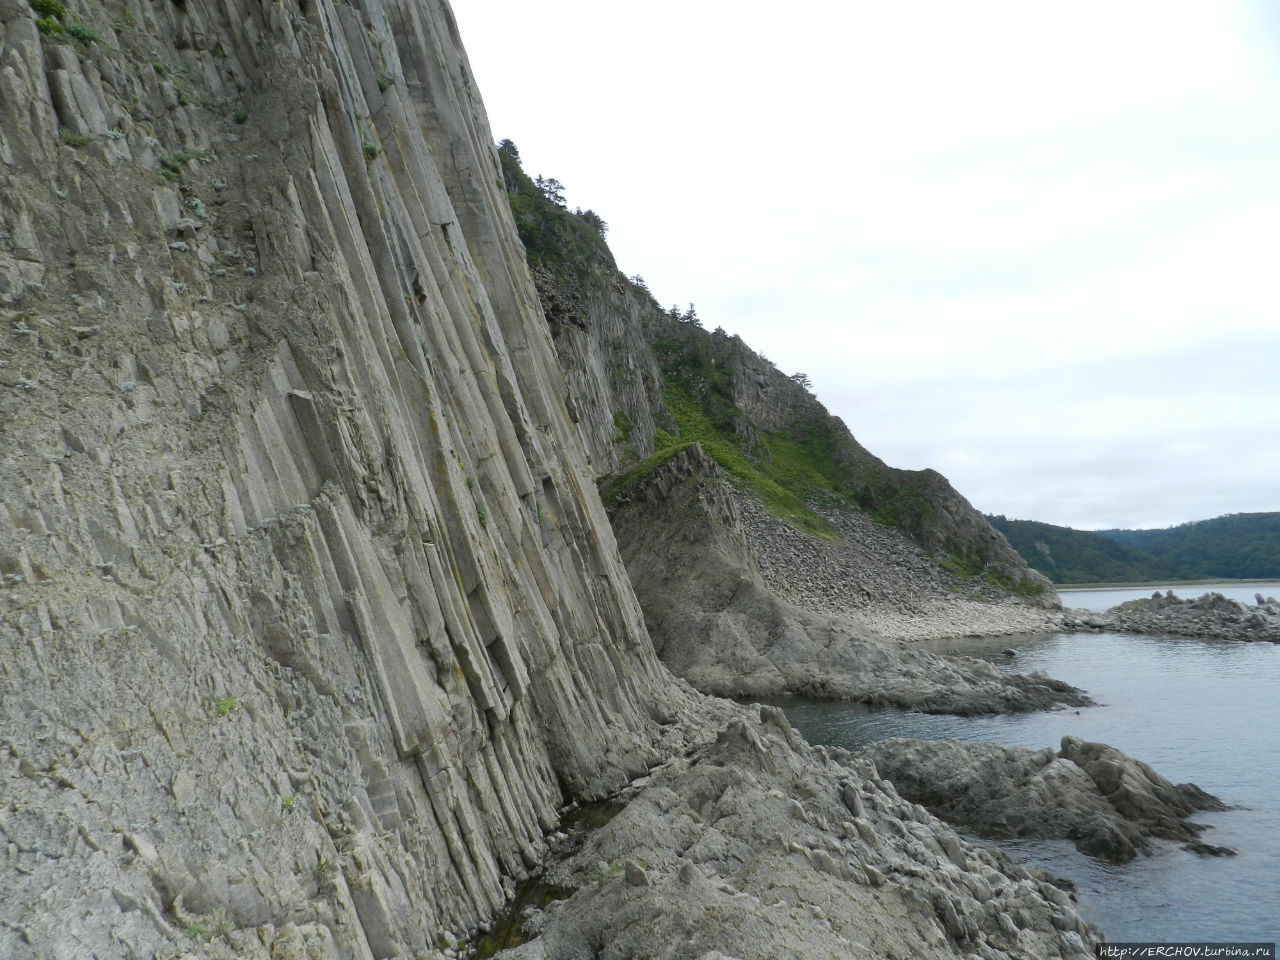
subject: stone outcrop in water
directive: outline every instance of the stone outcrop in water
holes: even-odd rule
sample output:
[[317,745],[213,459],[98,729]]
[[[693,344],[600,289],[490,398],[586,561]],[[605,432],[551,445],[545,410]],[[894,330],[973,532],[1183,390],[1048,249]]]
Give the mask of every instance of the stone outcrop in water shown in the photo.
[[1060,838],[1072,840],[1082,852],[1108,861],[1126,861],[1148,847],[1152,836],[1183,843],[1196,852],[1221,855],[1233,851],[1201,843],[1196,839],[1206,827],[1186,819],[1192,812],[1225,809],[1223,802],[1192,784],[1174,785],[1146,765],[1113,747],[1066,736],[1058,752],[951,740],[930,741],[891,739],[864,748],[860,755],[875,762],[878,770],[903,796],[922,804],[947,821],[987,836],[1002,838]]
[[1280,601],[1257,593],[1255,605],[1248,605],[1213,592],[1189,599],[1180,599],[1170,590],[1162,594],[1156,590],[1150,598],[1132,600],[1097,614],[1069,610],[1064,623],[1066,627],[1148,634],[1163,634],[1195,637],[1215,640],[1280,642]]

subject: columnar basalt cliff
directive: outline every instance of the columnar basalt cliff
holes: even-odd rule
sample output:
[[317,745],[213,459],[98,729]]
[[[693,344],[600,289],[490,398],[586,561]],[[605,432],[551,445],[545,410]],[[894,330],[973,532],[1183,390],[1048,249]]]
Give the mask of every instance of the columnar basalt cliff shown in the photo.
[[141,954],[218,915],[242,925],[308,923],[336,954],[386,956],[488,918],[532,862],[566,797],[607,793],[657,760],[653,743],[682,696],[657,664],[564,405],[562,382],[510,217],[491,138],[447,7],[416,2],[75,4],[55,24],[82,24],[99,38],[81,43],[19,0],[4,0],[0,71],[4,306],[1,513],[4,829],[9,844],[0,953],[21,956],[20,944],[62,957],[125,941]]
[[[0,748],[0,955],[20,958],[198,956],[285,959],[425,957],[490,921],[543,856],[564,804],[632,787],[650,808],[682,815],[667,794],[687,789],[693,832],[713,799],[699,783],[643,786],[648,770],[693,751],[728,784],[742,776],[774,800],[805,779],[804,852],[789,868],[891,916],[864,949],[918,955],[1085,956],[1096,937],[1057,888],[993,856],[968,855],[952,832],[839,758],[814,754],[776,719],[696,695],[658,662],[593,478],[627,459],[605,449],[622,432],[642,451],[663,426],[642,399],[657,387],[649,360],[617,358],[633,384],[625,418],[586,428],[597,407],[589,383],[619,382],[600,349],[631,334],[602,332],[566,386],[510,209],[503,172],[449,9],[441,0],[172,0],[0,0]],[[782,940],[802,930],[815,955],[848,956],[849,941],[797,904],[768,922]],[[736,930],[714,900],[690,901],[691,918],[725,942]],[[604,941],[630,923],[602,904],[589,918]],[[654,885],[688,871],[675,855],[651,867]],[[711,839],[678,855],[694,863],[722,862]],[[844,829],[830,821],[837,802],[856,815]],[[639,879],[598,878],[609,896]],[[663,955],[698,956],[673,940]]]

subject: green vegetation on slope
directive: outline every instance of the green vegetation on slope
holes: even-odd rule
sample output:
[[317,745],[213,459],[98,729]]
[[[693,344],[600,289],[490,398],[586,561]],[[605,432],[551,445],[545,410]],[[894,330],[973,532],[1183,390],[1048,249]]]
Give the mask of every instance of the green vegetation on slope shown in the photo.
[[624,490],[635,481],[649,475],[664,465],[675,456],[691,446],[694,441],[680,442],[673,442],[669,435],[665,435],[659,449],[653,454],[623,473],[599,479],[602,502],[607,506],[612,505]]
[[771,514],[805,530],[825,536],[832,536],[829,525],[805,503],[806,496],[824,488],[833,493],[821,467],[804,457],[804,441],[774,434],[764,436],[765,456],[756,458],[748,454],[742,439],[713,420],[708,411],[691,396],[681,384],[666,379],[663,397],[679,431],[678,438],[660,432],[658,444],[661,449],[696,441],[729,474],[757,496]]
[[[974,557],[961,563],[970,576],[983,576],[994,556],[988,555],[980,530],[939,512],[936,504],[956,497],[944,478],[931,471],[894,471],[869,453],[815,400],[803,373],[787,377],[733,336],[704,330],[695,309],[662,311],[638,276],[630,279],[630,293],[643,293],[638,319],[659,368],[663,402],[649,395],[657,430],[652,454],[637,463],[649,450],[649,443],[632,443],[632,424],[624,412],[613,411],[614,443],[625,472],[602,479],[601,494],[606,503],[614,502],[631,482],[656,470],[694,441],[738,484],[755,494],[771,514],[805,531],[829,538],[836,535],[810,504],[860,510],[882,525],[898,528],[937,556]],[[588,325],[588,295],[600,295],[606,303],[619,295],[621,277],[604,240],[606,225],[593,211],[568,211],[557,180],[525,175],[515,145],[503,140],[498,150],[507,197],[554,337]],[[1043,588],[1029,582],[1004,583],[985,573],[986,580],[1018,593],[1035,594]],[[769,429],[742,410],[744,405],[766,422]],[[646,297],[653,309],[646,317],[642,303]]]
[[[808,531],[831,537],[830,526],[808,506],[808,501],[825,500],[864,510],[876,521],[914,534],[931,509],[924,494],[925,479],[915,476],[900,484],[856,470],[830,423],[803,417],[799,426],[787,431],[761,431],[745,420],[734,396],[733,362],[715,342],[722,334],[699,333],[695,338],[659,339],[652,344],[662,370],[664,399],[675,433],[659,433],[655,453],[622,475],[607,480],[601,493],[608,503],[631,481],[654,470],[694,440],[732,477],[756,494],[772,514]],[[591,210],[571,212],[565,207],[558,180],[529,177],[522,169],[517,146],[505,139],[498,148],[509,203],[531,267],[549,270],[563,296],[600,282],[617,269],[604,238],[605,222]],[[619,437],[627,433],[619,423]]]
[[1089,532],[1032,521],[1010,520],[1000,515],[987,517],[1029,564],[1059,584],[1112,582],[1116,583],[1215,578],[1232,579],[1257,579],[1280,577],[1280,513],[1236,514],[1160,530],[1112,530]]
[[987,516],[988,521],[1002,533],[1028,564],[1059,584],[1158,580],[1171,577],[1171,573],[1150,555],[1134,550],[1094,533],[1034,521],[1010,520],[1002,516]]
[[743,376],[744,356],[759,361],[740,341],[719,331],[708,333],[664,319],[651,343],[661,371],[665,404],[681,441],[695,440],[734,478],[758,496],[770,513],[804,530],[831,537],[830,527],[808,504],[819,503],[863,510],[880,522],[893,525],[924,502],[918,484],[909,483],[886,492],[880,477],[863,476],[850,454],[849,445],[836,431],[844,428],[823,410],[801,386],[777,375],[771,389],[783,391],[776,401],[790,410],[787,429],[764,430],[739,408],[735,378]]
[[557,180],[539,177],[536,182],[522,170],[516,145],[505,139],[498,148],[507,196],[530,266],[550,269],[563,279],[570,275],[583,283],[602,275],[597,272],[600,268],[610,272],[616,270],[615,261],[604,239],[607,224],[591,210],[569,212],[559,191],[564,188]]
[[1280,512],[1232,514],[1216,518],[1186,523],[1171,528],[1151,530],[1099,530],[1098,535],[1116,543],[1148,554],[1180,579],[1215,577],[1234,579],[1262,579],[1280,577]]
[[808,414],[800,403],[790,428],[785,430],[762,430],[746,416],[735,401],[733,348],[721,334],[704,334],[680,339],[658,339],[652,343],[662,371],[665,403],[682,441],[697,440],[708,455],[761,500],[771,514],[809,532],[832,536],[830,527],[808,504],[821,503],[861,510],[881,524],[898,527],[914,536],[933,509],[926,496],[926,475],[894,472],[893,480],[882,471],[859,470],[835,429],[839,422],[817,414],[821,407]]

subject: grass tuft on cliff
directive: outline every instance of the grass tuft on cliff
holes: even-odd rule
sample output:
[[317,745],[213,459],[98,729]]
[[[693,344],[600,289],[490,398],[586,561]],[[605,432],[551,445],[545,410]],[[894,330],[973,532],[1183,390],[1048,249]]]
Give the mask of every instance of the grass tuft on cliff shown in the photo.
[[668,435],[664,435],[657,451],[623,473],[610,477],[601,478],[600,487],[601,498],[606,507],[616,502],[621,494],[634,482],[648,476],[663,466],[675,456],[692,446],[693,440],[682,442],[676,441]]
[[[678,439],[662,432],[657,438],[660,447],[695,441],[732,477],[757,496],[772,515],[804,530],[829,538],[835,536],[828,524],[808,506],[803,495],[812,484],[812,478],[819,475],[808,468],[801,458],[787,457],[777,460],[769,456],[755,457],[748,454],[740,437],[718,425],[704,408],[678,383],[667,380],[664,384],[664,401],[679,431]],[[775,437],[780,452],[794,453],[794,448]]]

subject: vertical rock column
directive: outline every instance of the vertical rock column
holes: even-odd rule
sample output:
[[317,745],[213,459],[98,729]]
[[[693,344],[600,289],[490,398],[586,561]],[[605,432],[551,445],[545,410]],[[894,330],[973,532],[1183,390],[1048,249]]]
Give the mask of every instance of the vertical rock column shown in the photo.
[[121,956],[218,938],[255,957],[295,939],[330,957],[422,952],[442,929],[464,930],[491,915],[536,857],[563,801],[607,792],[654,760],[655,722],[677,705],[650,645],[564,402],[562,380],[504,199],[491,137],[447,6],[433,1],[70,3],[61,18],[0,0],[0,574],[0,829],[9,854],[1,861],[0,954]]

